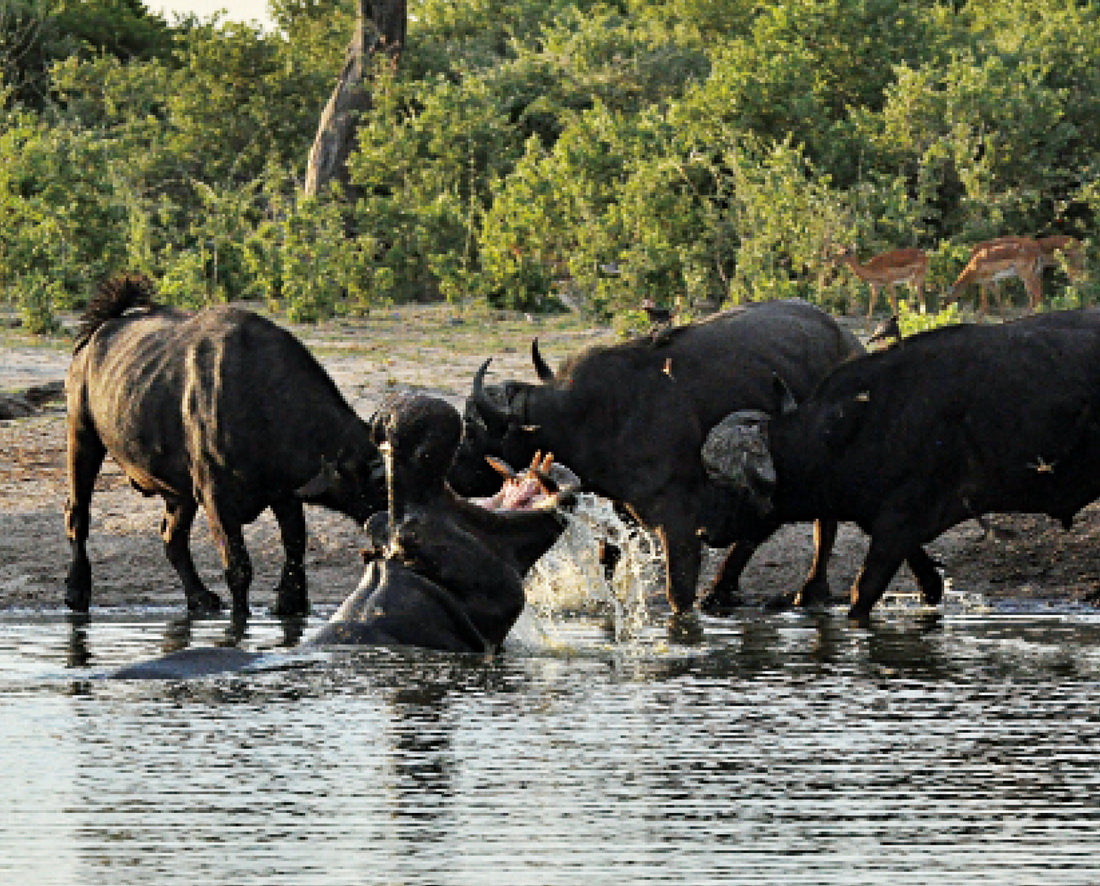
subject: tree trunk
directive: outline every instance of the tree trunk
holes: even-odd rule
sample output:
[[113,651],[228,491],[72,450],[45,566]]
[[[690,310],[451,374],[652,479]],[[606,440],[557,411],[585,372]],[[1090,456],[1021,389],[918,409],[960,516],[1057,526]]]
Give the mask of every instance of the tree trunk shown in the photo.
[[346,59],[335,88],[320,117],[317,133],[309,154],[304,189],[306,195],[315,196],[323,193],[331,181],[338,181],[350,192],[350,185],[346,162],[355,144],[355,135],[360,115],[371,108],[371,96],[368,79],[372,58],[376,52],[382,51],[392,56],[395,62],[405,42],[407,22],[406,0],[357,0],[357,14],[354,34],[346,52]]

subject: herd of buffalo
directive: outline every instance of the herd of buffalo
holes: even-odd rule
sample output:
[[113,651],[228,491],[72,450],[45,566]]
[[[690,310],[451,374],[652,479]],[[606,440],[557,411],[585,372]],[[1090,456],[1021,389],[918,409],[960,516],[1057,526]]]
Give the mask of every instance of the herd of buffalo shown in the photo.
[[839,521],[854,521],[871,540],[851,593],[850,616],[866,618],[904,561],[928,604],[942,598],[941,571],[922,546],[958,522],[997,512],[1047,513],[1069,526],[1076,512],[1100,495],[1100,310],[1053,311],[999,324],[964,324],[914,335],[872,354],[831,316],[803,301],[763,302],[574,355],[553,370],[532,343],[536,382],[489,382],[490,360],[477,371],[462,414],[441,399],[420,395],[393,396],[367,421],[358,416],[317,361],[291,333],[253,313],[226,305],[190,314],[155,304],[151,284],[141,275],[122,275],[103,285],[82,318],[66,383],[69,492],[64,514],[71,553],[64,600],[76,612],[90,607],[89,505],[99,468],[109,452],[138,491],[165,500],[161,537],[193,613],[217,611],[223,601],[204,585],[191,558],[188,536],[199,507],[204,508],[222,560],[234,616],[246,617],[252,568],[241,529],[269,507],[278,523],[286,556],[272,610],[287,617],[308,612],[303,503],[323,504],[367,526],[364,579],[312,642],[402,644],[463,652],[498,648],[523,607],[523,575],[559,536],[576,489],[612,499],[659,536],[666,561],[667,599],[676,613],[695,607],[703,545],[728,549],[699,605],[717,614],[741,603],[740,577],[754,550],[784,523],[814,521],[816,554],[809,577],[780,602],[804,606],[829,599],[827,564]]

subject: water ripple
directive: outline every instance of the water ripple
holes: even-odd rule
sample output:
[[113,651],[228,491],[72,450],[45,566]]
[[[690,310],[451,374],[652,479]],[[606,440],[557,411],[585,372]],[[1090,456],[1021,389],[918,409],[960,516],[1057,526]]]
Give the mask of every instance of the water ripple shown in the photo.
[[0,881],[39,883],[419,883],[430,884],[791,883],[795,884],[1094,883],[1100,880],[1100,713],[1097,709],[1100,621],[1087,613],[886,613],[868,628],[853,628],[840,612],[701,620],[685,634],[653,618],[623,640],[600,614],[571,614],[548,625],[536,623],[499,658],[457,657],[404,650],[338,650],[305,656],[295,668],[183,681],[104,681],[105,672],[180,644],[230,642],[276,652],[288,641],[279,622],[257,619],[245,636],[230,638],[223,621],[196,622],[185,631],[169,611],[98,611],[84,624],[57,613],[7,613],[0,617],[0,821]]

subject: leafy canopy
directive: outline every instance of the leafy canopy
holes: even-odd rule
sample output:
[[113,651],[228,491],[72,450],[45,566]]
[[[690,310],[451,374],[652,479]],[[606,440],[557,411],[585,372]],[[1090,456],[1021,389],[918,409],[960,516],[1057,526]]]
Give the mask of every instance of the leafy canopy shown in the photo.
[[[35,328],[50,329],[55,311],[80,306],[100,277],[127,266],[143,270],[180,304],[255,298],[303,320],[395,301],[446,298],[533,311],[569,306],[601,318],[637,309],[645,297],[688,314],[731,301],[797,296],[837,309],[858,308],[867,287],[829,260],[853,242],[863,258],[888,249],[919,245],[932,257],[927,288],[935,294],[953,282],[974,242],[1001,234],[1073,233],[1092,250],[1100,190],[1100,24],[1095,3],[1064,0],[783,0],[766,4],[744,0],[409,0],[409,40],[396,68],[379,59],[349,168],[356,192],[308,200],[299,193],[308,150],[352,32],[355,4],[330,0],[273,0],[273,31],[226,17],[166,21],[137,0],[5,0],[0,15],[0,292]],[[1054,272],[1046,284],[1053,304],[1095,301],[1095,284]]]

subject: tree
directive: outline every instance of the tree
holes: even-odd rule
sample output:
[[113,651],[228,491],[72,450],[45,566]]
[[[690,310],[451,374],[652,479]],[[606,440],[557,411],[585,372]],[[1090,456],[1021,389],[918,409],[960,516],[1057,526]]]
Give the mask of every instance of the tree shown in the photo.
[[407,23],[406,0],[357,0],[357,15],[353,36],[347,48],[345,64],[332,94],[321,115],[315,140],[309,154],[304,189],[307,196],[315,196],[322,193],[330,182],[337,181],[347,190],[350,184],[346,164],[354,144],[359,115],[371,108],[371,96],[368,83],[370,69],[376,52],[385,52],[395,62],[405,43]]

